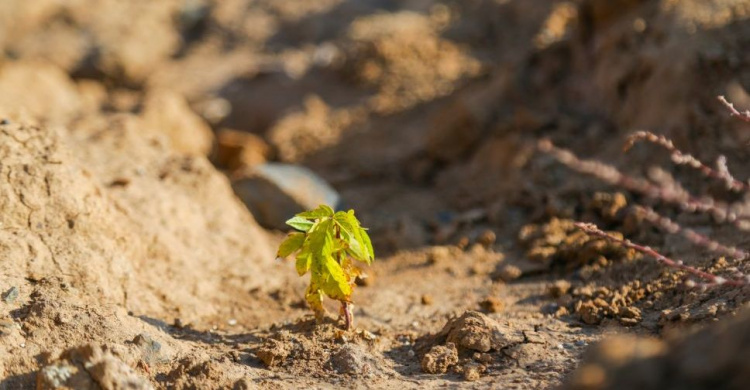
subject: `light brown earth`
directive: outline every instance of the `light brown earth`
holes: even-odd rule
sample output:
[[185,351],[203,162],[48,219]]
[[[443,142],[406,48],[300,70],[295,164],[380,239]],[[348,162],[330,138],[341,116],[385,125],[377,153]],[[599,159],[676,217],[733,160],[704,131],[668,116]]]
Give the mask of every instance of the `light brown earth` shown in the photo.
[[[644,145],[622,154],[624,138],[633,130],[650,129],[711,164],[722,154],[737,179],[748,179],[750,125],[731,118],[715,97],[722,94],[741,108],[750,109],[750,3],[742,0],[619,1],[483,0],[469,1],[297,0],[38,1],[4,0],[0,10],[0,389],[105,388],[518,388],[748,388],[748,287],[689,288],[685,277],[617,245],[590,238],[571,227],[574,220],[586,220],[722,276],[750,272],[747,259],[722,258],[627,214],[627,206],[645,203],[719,241],[748,250],[747,232],[699,214],[688,214],[576,173],[535,150],[538,139],[547,138],[585,158],[602,160],[643,177],[657,165],[680,179],[691,191],[747,205],[748,196],[728,193],[687,168],[674,166],[656,146]],[[354,294],[356,328],[345,332],[332,302],[328,320],[318,325],[304,303],[304,284],[291,263],[273,258],[284,232],[263,230],[232,191],[231,182],[265,160],[304,164],[330,182],[370,230],[378,258]]]

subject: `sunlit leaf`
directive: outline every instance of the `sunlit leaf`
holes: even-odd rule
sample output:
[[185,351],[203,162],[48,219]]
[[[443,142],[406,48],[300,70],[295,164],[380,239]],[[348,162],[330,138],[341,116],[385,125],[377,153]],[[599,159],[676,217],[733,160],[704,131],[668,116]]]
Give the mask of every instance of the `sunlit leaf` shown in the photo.
[[298,255],[296,259],[296,264],[295,264],[297,272],[301,276],[305,275],[311,267],[311,261],[312,257],[309,252],[303,252]]
[[330,207],[326,205],[320,205],[319,207],[313,210],[304,212],[297,214],[297,218],[298,217],[309,219],[316,219],[333,216],[334,212]]
[[301,248],[305,239],[305,233],[290,233],[287,237],[280,245],[277,253],[277,257],[283,258],[288,256]]
[[286,224],[296,229],[301,231],[306,232],[310,230],[314,224],[314,222],[300,216],[296,216],[286,221]]
[[341,266],[338,262],[331,257],[327,257],[322,259],[321,269],[323,282],[321,287],[322,287],[323,292],[331,298],[341,301],[349,301],[352,290],[347,278]]

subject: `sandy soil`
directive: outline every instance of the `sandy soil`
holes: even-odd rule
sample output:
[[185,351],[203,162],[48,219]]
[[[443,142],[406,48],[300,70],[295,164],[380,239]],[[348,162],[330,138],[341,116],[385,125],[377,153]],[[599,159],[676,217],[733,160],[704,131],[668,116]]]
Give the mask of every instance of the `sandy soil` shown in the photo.
[[[723,277],[750,273],[746,258],[723,257],[660,230],[628,211],[635,204],[645,205],[724,244],[747,250],[750,242],[743,227],[667,205],[575,172],[536,149],[543,137],[584,157],[610,163],[633,175],[659,182],[659,167],[695,193],[749,209],[750,195],[729,191],[682,165],[678,167],[655,145],[639,145],[625,154],[621,149],[629,132],[645,129],[668,136],[680,148],[711,164],[723,155],[737,179],[748,179],[750,126],[730,116],[715,97],[722,94],[739,107],[750,108],[750,4],[746,1],[539,0],[413,1],[272,0],[1,1],[0,8],[0,389],[299,388],[506,388],[511,389],[748,388],[748,286],[690,287],[687,277],[623,247],[586,236],[572,226],[575,220],[587,221]],[[325,322],[317,324],[303,300],[306,280],[298,277],[291,263],[273,258],[284,232],[262,228],[232,190],[231,184],[267,160],[306,165],[329,182],[370,230],[378,257],[354,293],[356,327],[346,332],[332,302]]]

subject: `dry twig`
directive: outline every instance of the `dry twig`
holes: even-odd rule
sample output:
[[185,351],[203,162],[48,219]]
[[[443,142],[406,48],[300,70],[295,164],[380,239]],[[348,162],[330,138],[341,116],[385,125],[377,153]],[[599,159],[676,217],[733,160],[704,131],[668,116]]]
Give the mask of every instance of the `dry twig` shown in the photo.
[[661,185],[656,185],[646,180],[626,175],[613,166],[597,161],[580,159],[570,151],[556,147],[547,138],[539,141],[538,147],[543,152],[552,156],[565,165],[574,170],[582,173],[591,175],[609,184],[642,194],[648,197],[679,206],[683,210],[691,212],[701,212],[710,214],[720,221],[732,222],[749,217],[740,209],[718,202],[711,198],[698,198],[693,196],[665,172],[660,170],[653,170]]
[[706,286],[720,285],[741,286],[750,284],[749,276],[745,276],[735,279],[727,279],[720,276],[714,275],[690,266],[685,265],[682,261],[670,259],[649,247],[636,244],[626,239],[620,239],[601,230],[594,224],[578,222],[574,224],[577,228],[590,235],[599,237],[609,241],[617,243],[627,248],[635,250],[643,254],[653,258],[659,263],[672,268],[678,269],[707,281]]
[[659,214],[651,208],[637,205],[633,207],[637,215],[641,216],[647,221],[670,234],[680,234],[694,244],[705,248],[711,251],[732,257],[736,259],[743,259],[749,256],[748,252],[735,247],[722,244],[706,236],[699,233],[692,229],[684,227],[666,217]]
[[662,136],[646,131],[638,131],[629,136],[624,147],[625,151],[629,150],[636,142],[644,141],[652,143],[662,147],[670,152],[671,159],[675,164],[688,166],[697,170],[707,177],[719,180],[725,183],[728,189],[739,192],[746,192],[750,190],[750,186],[734,178],[729,171],[726,165],[726,159],[721,155],[717,162],[717,169],[711,168],[693,156],[678,149],[674,145],[672,141]]
[[750,122],[750,110],[745,110],[745,112],[741,112],[736,109],[733,104],[726,100],[725,96],[717,96],[718,100],[729,110],[731,116],[736,117],[746,122]]

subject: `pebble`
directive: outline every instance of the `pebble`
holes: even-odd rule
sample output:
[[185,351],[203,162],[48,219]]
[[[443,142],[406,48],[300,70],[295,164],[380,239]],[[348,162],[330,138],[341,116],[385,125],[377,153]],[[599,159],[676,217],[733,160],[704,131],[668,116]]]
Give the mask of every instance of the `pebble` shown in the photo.
[[227,321],[227,324],[230,326],[235,326],[237,324],[237,320],[233,318]]
[[245,204],[259,223],[268,228],[273,228],[286,231],[290,229],[285,223],[290,217],[300,212],[313,209],[322,204],[329,205],[336,210],[340,205],[340,196],[327,182],[310,170],[304,167],[290,164],[274,163],[259,164],[248,172],[247,176],[234,182],[233,187],[237,195]]
[[588,343],[582,340],[577,340],[575,343],[576,346],[586,346],[587,344]]
[[14,302],[15,302],[19,295],[19,290],[17,287],[13,286],[2,294],[2,299],[5,303],[10,304]]

